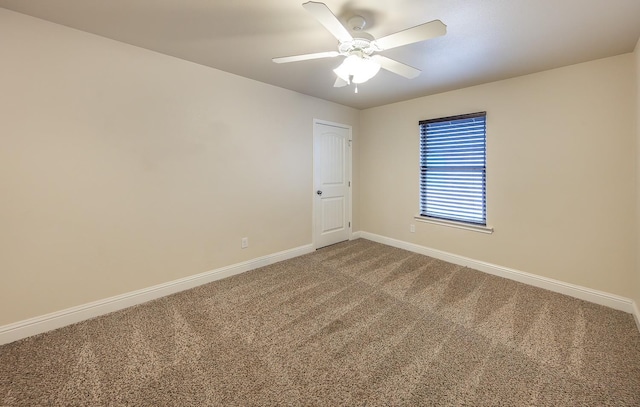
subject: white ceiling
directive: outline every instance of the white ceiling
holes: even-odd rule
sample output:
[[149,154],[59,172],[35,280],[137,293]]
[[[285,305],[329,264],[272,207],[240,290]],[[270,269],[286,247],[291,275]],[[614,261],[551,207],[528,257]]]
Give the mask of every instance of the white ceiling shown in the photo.
[[615,55],[632,52],[640,34],[640,0],[324,0],[325,4],[344,22],[356,14],[364,16],[368,23],[365,30],[377,38],[438,18],[448,26],[446,36],[383,52],[387,56],[423,70],[419,77],[411,80],[383,71],[371,80],[359,86],[359,93],[355,94],[352,87],[332,88],[336,76],[331,70],[340,64],[341,57],[284,64],[273,64],[272,57],[336,50],[337,40],[301,6],[304,0],[0,0],[2,7],[89,32],[327,100],[361,109]]

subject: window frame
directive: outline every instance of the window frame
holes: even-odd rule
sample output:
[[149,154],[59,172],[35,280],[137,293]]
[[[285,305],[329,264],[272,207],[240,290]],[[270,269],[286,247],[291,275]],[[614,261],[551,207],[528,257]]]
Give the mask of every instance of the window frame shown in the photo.
[[[419,121],[419,135],[420,139],[419,154],[420,159],[419,164],[419,212],[414,218],[420,221],[487,233],[493,233],[493,228],[489,227],[487,223],[487,179],[486,175],[487,171],[486,161],[487,155],[487,142],[486,123],[487,115],[486,111],[422,120]],[[430,216],[426,208],[427,191],[426,176],[430,166],[426,165],[427,159],[426,145],[428,136],[427,125],[433,123],[453,122],[461,120],[480,118],[481,116],[484,120],[484,128],[482,134],[483,145],[482,156],[482,165],[474,164],[463,165],[459,163],[453,165],[448,168],[454,172],[459,171],[465,171],[469,173],[482,173],[482,222],[451,217]],[[431,166],[431,168],[439,168],[436,166]]]

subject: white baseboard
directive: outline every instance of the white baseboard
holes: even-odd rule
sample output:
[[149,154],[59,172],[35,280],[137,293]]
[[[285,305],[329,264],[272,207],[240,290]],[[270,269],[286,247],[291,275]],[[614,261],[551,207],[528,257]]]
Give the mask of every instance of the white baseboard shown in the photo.
[[365,239],[414,252],[425,255],[501,277],[566,295],[633,314],[640,330],[640,314],[636,305],[631,299],[549,278],[536,275],[509,268],[488,263],[407,242],[386,237],[367,232],[359,231],[358,236]]
[[633,302],[633,313],[637,328],[640,332],[640,308],[639,310],[638,305],[634,300]]
[[[132,306],[251,270],[313,252],[313,244],[299,247],[213,270],[199,274],[127,293],[74,307],[7,325],[0,326],[0,345],[8,343]],[[640,311],[637,304],[630,299],[544,277],[476,260],[434,249],[362,231],[352,232],[351,239],[362,238],[436,258],[523,283],[609,307],[633,314],[637,325],[640,331]]]
[[55,329],[142,303],[192,288],[254,269],[313,252],[313,244],[299,247],[228,266],[191,276],[131,292],[100,300],[7,325],[0,326],[0,345],[8,343],[34,335]]

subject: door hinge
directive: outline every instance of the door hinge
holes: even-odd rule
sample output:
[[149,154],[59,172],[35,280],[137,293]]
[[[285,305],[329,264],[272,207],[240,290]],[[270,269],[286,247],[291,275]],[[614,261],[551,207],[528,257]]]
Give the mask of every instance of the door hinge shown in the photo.
[[352,186],[351,185],[351,181],[348,182],[348,187]]
[[351,222],[348,222],[348,227],[351,227]]

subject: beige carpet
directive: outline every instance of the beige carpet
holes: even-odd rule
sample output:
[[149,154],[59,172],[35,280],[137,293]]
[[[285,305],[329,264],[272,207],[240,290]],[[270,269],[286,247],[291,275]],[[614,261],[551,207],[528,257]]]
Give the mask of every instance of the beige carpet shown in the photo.
[[640,337],[631,315],[362,239],[318,250],[320,251],[102,317],[0,347],[0,405],[5,406],[118,406],[300,406],[451,406],[640,406]]

